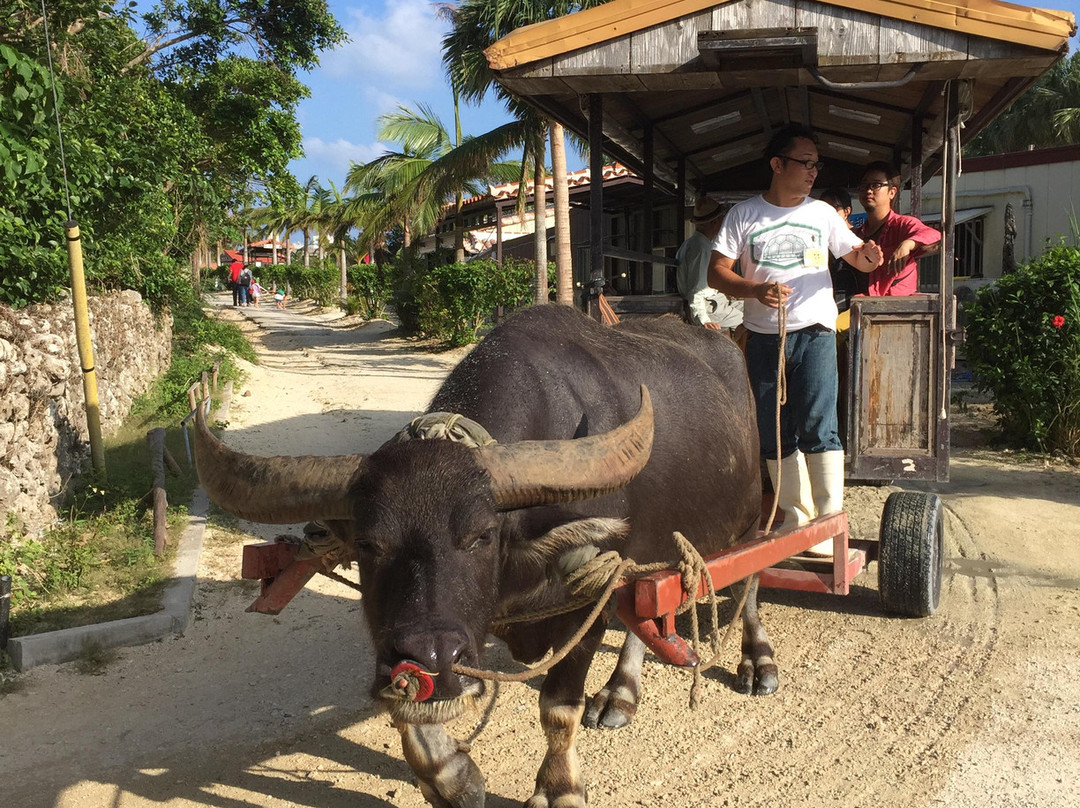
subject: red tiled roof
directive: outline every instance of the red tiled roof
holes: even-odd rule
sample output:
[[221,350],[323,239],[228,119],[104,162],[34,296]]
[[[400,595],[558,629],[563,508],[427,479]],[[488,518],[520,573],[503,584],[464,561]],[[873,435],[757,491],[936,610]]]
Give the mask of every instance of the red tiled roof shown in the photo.
[[[470,204],[482,201],[493,200],[503,200],[516,198],[518,194],[519,183],[507,183],[490,186],[487,194],[478,196],[469,197],[463,200],[463,204]],[[601,178],[605,181],[619,178],[636,176],[630,169],[617,162],[603,166]],[[573,188],[588,185],[590,181],[590,169],[586,168],[575,172],[568,172],[567,177],[568,188]],[[553,189],[553,178],[549,174],[545,181],[546,192],[550,193]],[[526,195],[532,194],[534,183],[526,183],[525,190]]]

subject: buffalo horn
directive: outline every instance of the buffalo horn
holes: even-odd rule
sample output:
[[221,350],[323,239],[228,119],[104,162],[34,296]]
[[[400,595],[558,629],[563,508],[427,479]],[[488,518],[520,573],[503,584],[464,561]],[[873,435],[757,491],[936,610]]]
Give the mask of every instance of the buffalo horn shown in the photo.
[[348,519],[352,515],[349,491],[364,466],[364,455],[333,456],[265,457],[245,454],[229,449],[209,432],[201,403],[197,408],[195,436],[196,466],[202,487],[213,502],[228,512],[250,521],[269,524],[290,524],[316,519]]
[[642,470],[649,458],[653,439],[653,413],[650,396],[646,387],[642,384],[640,410],[630,421],[606,433],[570,440],[521,441],[504,445],[496,444],[477,449],[478,459],[491,478],[491,488],[499,510],[507,510],[538,505],[570,502],[608,494],[624,486]]

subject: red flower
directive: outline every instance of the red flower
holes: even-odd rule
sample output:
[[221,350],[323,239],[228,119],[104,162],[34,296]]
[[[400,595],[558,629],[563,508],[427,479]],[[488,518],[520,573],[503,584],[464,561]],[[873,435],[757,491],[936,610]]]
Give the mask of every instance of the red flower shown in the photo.
[[1065,318],[1061,315],[1057,315],[1053,317],[1052,322],[1053,327],[1060,329],[1064,326],[1065,322]]

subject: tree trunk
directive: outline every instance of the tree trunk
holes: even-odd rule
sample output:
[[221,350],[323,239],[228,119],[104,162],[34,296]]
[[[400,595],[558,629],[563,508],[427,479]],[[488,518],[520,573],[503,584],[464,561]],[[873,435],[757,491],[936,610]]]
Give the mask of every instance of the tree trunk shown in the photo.
[[547,256],[546,205],[546,178],[542,150],[536,157],[534,173],[534,233],[535,267],[533,298],[534,304],[548,303]]
[[347,277],[347,260],[345,248],[344,237],[340,241],[339,261],[340,275],[340,299],[343,305],[346,303],[348,294]]
[[403,223],[403,235],[402,244],[403,248],[407,248],[411,246],[411,232],[408,218]]
[[310,236],[309,229],[305,227],[303,230],[303,248],[304,252],[303,259],[303,264],[306,270],[310,265]]
[[459,191],[456,196],[455,231],[455,263],[463,263],[465,260],[464,235],[464,225],[462,213],[463,203],[463,194]]
[[564,130],[561,124],[553,122],[550,132],[556,244],[556,303],[573,306],[574,302],[573,287],[573,274],[571,238]]

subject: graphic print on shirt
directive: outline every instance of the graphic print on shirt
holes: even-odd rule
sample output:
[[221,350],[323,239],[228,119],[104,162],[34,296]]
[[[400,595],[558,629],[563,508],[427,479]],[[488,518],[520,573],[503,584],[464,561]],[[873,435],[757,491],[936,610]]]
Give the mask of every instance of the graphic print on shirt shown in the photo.
[[761,229],[750,236],[751,258],[759,267],[786,270],[817,265],[819,256],[823,258],[825,247],[820,229],[806,224],[784,222]]

